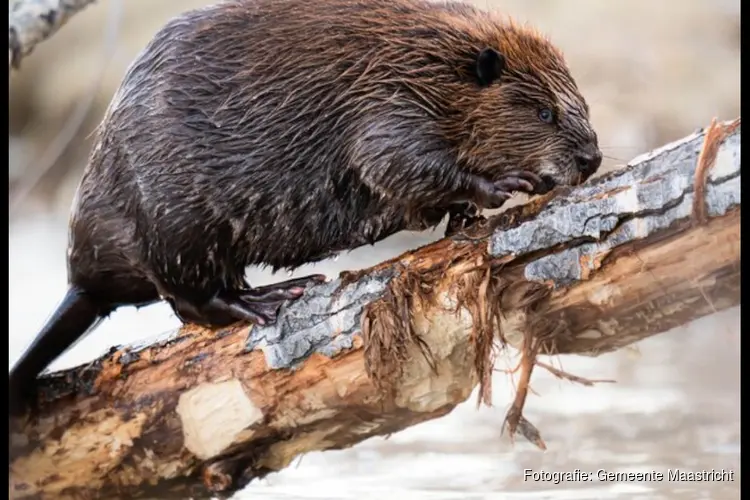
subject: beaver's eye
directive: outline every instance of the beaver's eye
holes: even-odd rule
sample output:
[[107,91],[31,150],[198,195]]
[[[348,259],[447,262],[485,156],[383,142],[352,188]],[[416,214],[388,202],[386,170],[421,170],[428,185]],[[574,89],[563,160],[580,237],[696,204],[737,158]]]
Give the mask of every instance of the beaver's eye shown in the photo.
[[550,124],[554,122],[555,118],[553,111],[548,108],[544,108],[540,110],[539,111],[538,116],[541,121]]

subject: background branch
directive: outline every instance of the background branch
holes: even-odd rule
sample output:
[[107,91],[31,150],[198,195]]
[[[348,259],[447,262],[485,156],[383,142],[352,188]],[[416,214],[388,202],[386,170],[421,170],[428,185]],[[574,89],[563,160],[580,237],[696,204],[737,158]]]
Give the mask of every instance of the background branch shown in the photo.
[[[449,412],[480,384],[479,398],[489,402],[494,339],[521,351],[521,384],[529,382],[537,353],[594,355],[611,351],[740,302],[740,132],[739,119],[690,136],[633,160],[626,168],[575,189],[561,190],[507,211],[465,231],[376,266],[309,289],[303,298],[285,307],[277,324],[263,328],[243,325],[212,331],[189,325],[167,339],[116,348],[88,365],[44,376],[39,381],[40,411],[11,422],[11,498],[37,497],[178,498],[232,493],[253,479],[284,468],[302,452],[349,447],[372,436],[388,434]],[[524,391],[520,386],[507,420],[511,428],[544,447],[540,434],[522,415]]]
[[18,69],[23,58],[31,53],[38,44],[50,37],[55,33],[74,15],[96,0],[11,0],[9,4],[9,68]]

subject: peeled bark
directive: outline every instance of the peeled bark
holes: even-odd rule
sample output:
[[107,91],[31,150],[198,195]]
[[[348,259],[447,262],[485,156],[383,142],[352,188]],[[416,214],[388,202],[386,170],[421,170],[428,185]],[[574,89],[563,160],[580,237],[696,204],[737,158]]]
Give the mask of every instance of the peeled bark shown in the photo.
[[447,414],[480,386],[479,399],[489,403],[493,345],[513,347],[521,352],[519,389],[507,425],[544,448],[539,432],[522,415],[525,394],[537,353],[599,355],[740,303],[740,129],[738,121],[717,125],[633,160],[626,168],[573,189],[564,189],[505,212],[452,236],[361,272],[347,273],[331,282],[309,288],[303,298],[284,307],[277,324],[265,327],[242,325],[212,331],[189,325],[170,337],[136,346],[117,347],[90,364],[39,378],[39,413],[12,421],[10,498],[181,498],[230,494],[254,479],[284,468],[300,453],[349,447],[372,436],[392,433],[417,423]]

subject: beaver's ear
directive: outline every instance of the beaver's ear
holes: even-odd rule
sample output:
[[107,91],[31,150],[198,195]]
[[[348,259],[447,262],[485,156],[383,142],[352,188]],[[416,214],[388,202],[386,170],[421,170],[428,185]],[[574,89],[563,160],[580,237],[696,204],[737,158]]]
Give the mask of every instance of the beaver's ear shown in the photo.
[[494,49],[490,48],[485,48],[479,52],[476,62],[476,74],[478,82],[481,86],[487,86],[499,80],[505,68],[505,57]]

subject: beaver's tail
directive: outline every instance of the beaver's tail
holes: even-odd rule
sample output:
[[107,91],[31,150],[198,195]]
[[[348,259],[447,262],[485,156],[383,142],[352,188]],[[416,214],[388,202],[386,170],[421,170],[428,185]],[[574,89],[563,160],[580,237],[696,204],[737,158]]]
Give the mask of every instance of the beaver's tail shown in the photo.
[[36,378],[46,367],[93,327],[102,317],[100,309],[90,295],[77,287],[71,285],[59,306],[9,373],[10,413],[15,413],[24,409],[34,394]]

